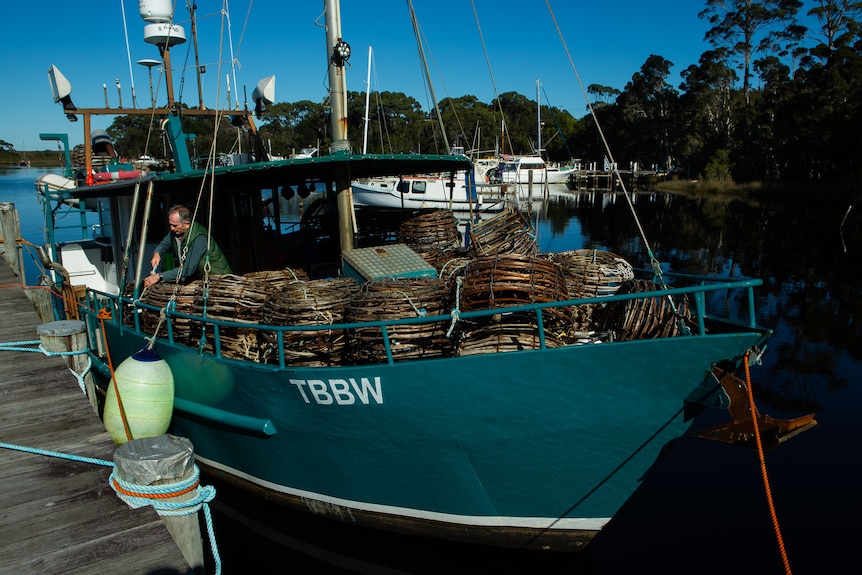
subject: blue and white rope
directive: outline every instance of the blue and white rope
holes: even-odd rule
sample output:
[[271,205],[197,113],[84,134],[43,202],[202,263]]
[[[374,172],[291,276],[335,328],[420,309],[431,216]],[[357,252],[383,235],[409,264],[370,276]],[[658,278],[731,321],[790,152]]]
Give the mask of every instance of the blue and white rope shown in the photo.
[[[74,351],[50,351],[44,348],[40,340],[17,341],[16,342],[0,343],[0,351],[36,352],[40,352],[47,356],[69,356],[89,353],[89,349],[78,350]],[[81,374],[77,373],[74,369],[69,369],[76,379],[83,393],[86,395],[86,386],[83,378],[88,374],[92,366],[92,359],[88,356],[87,360],[87,365]]]
[[200,474],[199,468],[195,464],[192,477],[176,483],[148,486],[129,483],[119,478],[114,462],[105,460],[68,454],[2,442],[0,442],[0,448],[13,450],[113,468],[108,483],[121,500],[132,508],[139,508],[150,504],[160,516],[181,516],[194,514],[203,508],[206,526],[214,561],[216,575],[221,575],[221,561],[216,542],[211,513],[208,503],[215,498],[215,487],[197,485],[196,495],[188,500],[179,502],[162,500],[146,497],[135,497],[118,491],[117,485],[126,491],[147,495],[165,495],[191,488],[199,482]]

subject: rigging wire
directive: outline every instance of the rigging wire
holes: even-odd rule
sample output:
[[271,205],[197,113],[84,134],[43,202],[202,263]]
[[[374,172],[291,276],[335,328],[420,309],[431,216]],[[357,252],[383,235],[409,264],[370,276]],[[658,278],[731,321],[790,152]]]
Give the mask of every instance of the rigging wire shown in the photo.
[[505,128],[506,121],[504,112],[502,108],[502,104],[494,77],[487,49],[482,32],[474,0],[471,0],[471,5],[474,13],[474,17],[488,68],[496,103],[501,117],[502,133],[503,140],[501,144],[505,149],[505,141],[508,140],[510,150],[514,150],[508,132]]
[[245,20],[241,31],[239,40],[237,44],[236,55],[238,61],[240,51],[244,37],[246,31],[250,20],[251,11],[254,0],[250,0],[247,11]]
[[574,157],[569,147],[564,134],[557,115],[554,110],[554,108],[551,104],[547,95],[544,85],[541,88],[544,95],[548,103],[548,107],[554,120],[554,122],[559,134],[563,136],[562,141],[565,148],[568,154],[570,159]]
[[660,282],[663,289],[667,286],[661,271],[660,263],[653,253],[624,182],[619,172],[617,165],[593,107],[589,99],[588,93],[578,72],[549,0],[545,0],[547,7],[570,64],[573,70],[590,112],[610,163],[610,167],[616,179],[620,185],[636,224],[641,239],[647,251],[656,280]]
[[446,153],[449,152],[450,147],[438,102],[435,93],[428,66],[423,43],[421,30],[413,7],[412,0],[407,0],[408,7],[412,23],[421,65],[424,70],[427,84],[426,89],[430,91],[430,95],[438,121]]

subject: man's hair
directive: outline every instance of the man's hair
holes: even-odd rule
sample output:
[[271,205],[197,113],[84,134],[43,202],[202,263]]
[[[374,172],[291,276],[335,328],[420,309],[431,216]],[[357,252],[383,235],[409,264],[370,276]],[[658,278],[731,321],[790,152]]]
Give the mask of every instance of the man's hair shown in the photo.
[[191,212],[189,208],[184,205],[178,204],[171,207],[168,212],[168,217],[172,214],[177,214],[180,219],[182,223],[191,223]]

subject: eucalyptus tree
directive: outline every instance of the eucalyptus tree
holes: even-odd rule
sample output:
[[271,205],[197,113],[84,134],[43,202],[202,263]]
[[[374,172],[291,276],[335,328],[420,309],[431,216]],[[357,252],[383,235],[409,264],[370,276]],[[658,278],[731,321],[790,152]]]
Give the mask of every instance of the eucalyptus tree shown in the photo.
[[501,148],[504,153],[518,154],[531,153],[535,147],[536,109],[536,102],[517,92],[507,92],[499,95],[495,108],[502,111],[505,132]]
[[278,155],[289,155],[307,147],[326,148],[330,141],[329,126],[325,105],[307,100],[294,103],[278,103],[267,107],[261,120],[262,126],[258,129],[262,139],[273,152]]
[[655,164],[664,168],[670,168],[674,165],[672,143],[675,138],[673,122],[678,100],[678,92],[669,84],[668,80],[673,63],[658,55],[650,55],[640,69],[633,76],[617,99],[617,105],[626,127],[623,154],[617,160],[637,161],[648,166]]
[[854,0],[815,0],[815,6],[808,11],[808,15],[816,19],[819,24],[819,30],[813,32],[811,36],[820,41],[810,52],[822,61],[827,61],[838,48],[850,46],[858,40],[862,31],[862,25],[859,20],[862,16],[862,2]]
[[699,17],[707,20],[712,27],[706,32],[705,39],[717,48],[723,48],[729,56],[739,59],[743,82],[743,93],[746,106],[750,105],[752,70],[755,54],[765,52],[772,52],[781,41],[792,42],[801,32],[795,18],[802,5],[801,0],[705,0],[706,8],[699,13]]
[[862,2],[847,0],[820,0],[807,12],[813,25],[806,36],[815,43],[809,50],[809,56],[795,76],[784,107],[794,134],[783,153],[788,161],[784,173],[791,178],[818,181],[844,182],[858,187],[862,178],[862,171],[856,150],[862,146],[862,46]]
[[736,112],[739,106],[738,92],[734,88],[737,78],[735,71],[727,65],[723,50],[703,52],[697,65],[691,65],[681,73],[682,82],[677,120],[680,125],[677,151],[687,170],[695,176],[699,175],[707,163],[717,158],[728,157],[721,151],[729,151],[732,145],[736,126]]
[[613,103],[621,92],[615,88],[598,84],[592,84],[587,87],[587,92],[592,98],[592,105],[596,107]]
[[450,144],[463,146],[468,152],[484,154],[496,151],[499,147],[499,141],[501,129],[501,118],[494,108],[488,104],[481,102],[474,95],[466,95],[459,98],[445,98],[439,104],[443,115]]

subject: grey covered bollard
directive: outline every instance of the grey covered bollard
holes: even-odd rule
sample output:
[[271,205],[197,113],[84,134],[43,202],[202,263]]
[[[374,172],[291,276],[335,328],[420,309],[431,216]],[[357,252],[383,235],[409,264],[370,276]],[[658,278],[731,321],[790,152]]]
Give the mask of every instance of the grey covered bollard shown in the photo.
[[[199,488],[199,471],[195,464],[192,444],[187,438],[167,435],[134,439],[117,448],[114,455],[116,482],[112,481],[112,486],[120,497],[133,508],[151,505],[155,507],[191,568],[197,573],[204,573],[203,545],[197,511],[211,499],[215,491],[210,491],[209,498],[202,497]],[[220,563],[213,542],[213,550],[218,568]]]

